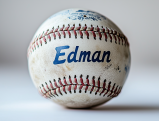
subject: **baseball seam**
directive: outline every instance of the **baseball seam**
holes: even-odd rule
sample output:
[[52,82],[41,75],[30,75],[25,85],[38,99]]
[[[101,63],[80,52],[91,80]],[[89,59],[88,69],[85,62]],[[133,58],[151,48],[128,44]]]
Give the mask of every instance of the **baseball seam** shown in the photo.
[[[103,95],[103,98],[106,94],[108,98],[109,97],[114,97],[118,96],[118,95],[121,91],[122,87],[121,87],[115,84],[117,83],[112,84],[112,82],[108,82],[107,84],[106,78],[102,83],[103,83],[101,87],[101,85],[100,76],[97,81],[97,86],[95,83],[95,78],[93,75],[91,82],[89,79],[87,74],[86,81],[84,82],[81,74],[79,81],[77,79],[75,74],[74,79],[73,81],[69,75],[69,79],[67,81],[65,77],[63,78],[63,82],[59,77],[58,83],[54,78],[53,83],[50,79],[48,84],[46,81],[45,84],[41,84],[41,87],[40,85],[39,90],[40,94],[46,98],[55,98],[59,96],[59,95],[63,96],[64,94],[71,93],[76,93],[76,91],[79,91],[80,94],[83,90],[85,94],[86,93],[89,91],[90,93],[90,95],[93,91],[95,95],[99,94],[100,96]],[[74,80],[74,84],[73,82]]]
[[97,27],[90,26],[92,27],[87,27],[87,25],[86,25],[83,27],[79,24],[78,28],[77,26],[76,28],[74,24],[72,27],[69,24],[66,28],[63,24],[63,27],[60,28],[59,25],[55,30],[54,27],[49,31],[49,29],[41,34],[39,34],[39,37],[35,37],[31,42],[28,49],[27,57],[29,57],[29,55],[41,45],[42,47],[43,41],[46,45],[48,41],[47,40],[51,41],[53,38],[55,41],[58,36],[60,40],[61,39],[63,34],[64,39],[65,37],[66,39],[66,34],[70,39],[72,36],[73,33],[75,37],[75,39],[77,39],[77,35],[80,35],[80,38],[83,39],[84,33],[87,37],[88,40],[91,33],[92,34],[94,39],[96,40],[98,37],[101,41],[103,37],[104,39],[107,43],[109,39],[112,44],[113,37],[114,39],[116,44],[122,45],[129,46],[129,43],[126,37],[118,32],[112,29],[105,27],[104,29],[103,25],[100,29],[97,25]]

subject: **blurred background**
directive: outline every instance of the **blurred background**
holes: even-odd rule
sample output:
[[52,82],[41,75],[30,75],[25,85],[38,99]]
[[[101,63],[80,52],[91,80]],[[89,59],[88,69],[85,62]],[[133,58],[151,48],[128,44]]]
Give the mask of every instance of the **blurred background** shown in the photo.
[[[159,1],[157,0],[104,0],[61,0],[43,0],[45,1],[37,0],[0,0],[0,96],[0,121],[21,120],[25,121],[40,120],[54,120],[58,121],[65,120],[75,120],[79,121],[84,120],[111,120],[134,121],[142,120],[147,121],[151,120],[155,121],[159,121]],[[27,61],[27,48],[34,34],[38,28],[48,17],[57,12],[69,8],[85,8],[96,11],[106,16],[119,26],[119,27],[128,38],[129,40],[132,60],[131,61],[131,67],[129,75],[121,94],[118,97],[103,105],[95,108],[86,110],[68,109],[62,107],[42,98],[34,87],[28,72]]]

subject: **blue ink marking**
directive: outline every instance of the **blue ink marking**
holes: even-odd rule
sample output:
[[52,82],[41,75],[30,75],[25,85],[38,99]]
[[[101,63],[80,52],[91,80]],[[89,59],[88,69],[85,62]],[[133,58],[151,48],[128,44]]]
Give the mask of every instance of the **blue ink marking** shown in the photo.
[[[72,51],[68,56],[67,61],[68,59],[68,63],[74,62],[78,62],[78,60],[76,60],[76,57],[79,46],[76,46],[75,51],[75,52]],[[70,59],[71,55],[73,55],[73,56],[72,60],[71,57]]]
[[[92,56],[90,59],[90,57],[91,51],[81,51],[79,56],[79,60],[76,59],[76,58],[78,51],[79,46],[77,46],[75,47],[75,51],[70,52],[67,57],[67,60],[65,59],[61,60],[59,60],[60,55],[61,56],[65,56],[65,52],[61,52],[61,50],[65,49],[69,49],[70,46],[66,45],[67,46],[60,46],[55,48],[56,52],[55,60],[53,62],[54,65],[61,64],[65,63],[66,61],[69,63],[76,62],[86,62],[84,61],[89,62],[104,62],[104,61],[108,63],[111,61],[110,56],[110,51],[104,51],[102,57],[101,61],[100,59],[101,51],[95,51]],[[82,59],[83,57],[83,61]],[[95,56],[96,55],[98,56]]]
[[[106,17],[98,13],[91,11],[77,10],[77,11],[73,13],[72,10],[64,10],[66,11],[62,11],[55,14],[48,18],[51,19],[57,16],[69,15],[68,16],[68,18],[72,20],[81,20],[81,21],[85,20],[100,21],[103,19],[106,20]],[[83,16],[86,15],[86,17]]]
[[[71,13],[69,17],[68,18],[72,20],[79,20],[83,21],[84,19],[88,20],[87,19],[94,21],[99,21],[100,20],[101,22],[102,19],[106,20],[106,17],[98,13],[91,11],[78,10],[78,11],[75,12],[77,13]],[[86,17],[83,16],[86,15]]]
[[65,54],[66,53],[61,53],[59,52],[63,49],[68,49],[70,47],[68,46],[59,46],[61,47],[57,47],[55,48],[57,52],[56,55],[55,60],[53,62],[54,65],[59,64],[61,64],[65,62],[66,60],[67,59],[62,60],[58,60],[59,58],[59,56],[64,56]]

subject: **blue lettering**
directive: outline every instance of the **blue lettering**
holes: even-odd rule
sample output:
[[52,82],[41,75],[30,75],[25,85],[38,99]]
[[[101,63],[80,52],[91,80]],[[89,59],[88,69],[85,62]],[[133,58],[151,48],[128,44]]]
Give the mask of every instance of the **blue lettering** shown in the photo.
[[[67,59],[68,63],[75,62],[79,61],[75,59],[77,58],[76,57],[79,46],[76,46],[75,51],[76,52],[72,52],[69,54]],[[70,58],[72,54],[73,56],[73,58],[71,60]]]
[[79,59],[79,61],[80,63],[83,55],[83,62],[85,62],[85,59],[87,55],[87,62],[88,62],[92,61],[90,60],[90,56],[91,52],[89,51],[85,52],[87,51],[81,51]]
[[106,62],[110,63],[109,62],[111,61],[110,56],[110,51],[106,51],[108,52],[104,51],[102,59],[102,62],[104,62],[104,59],[107,54],[107,57]]
[[[104,62],[104,61],[106,57],[106,62],[109,63],[111,61],[110,56],[110,51],[104,51],[102,57],[100,57],[101,53],[101,51],[95,51],[92,56],[91,58],[91,51],[81,51],[80,53],[79,60],[76,59],[76,58],[78,51],[79,46],[76,46],[75,49],[75,51],[70,52],[67,57],[67,61],[68,63],[75,62],[86,62],[84,61],[89,62]],[[62,49],[67,49],[71,46],[65,45],[67,46],[60,46],[55,48],[56,52],[55,60],[53,62],[54,65],[58,64],[62,64],[65,63],[66,59],[60,60],[59,59],[60,56],[64,56],[65,54],[65,52],[61,52]],[[127,69],[128,68],[124,69],[127,70]]]
[[[92,61],[94,62],[98,61],[96,62],[100,62],[103,61],[99,59],[101,51],[97,51],[93,53],[95,54],[92,55]],[[97,54],[97,57],[95,59],[95,55]]]
[[55,48],[57,52],[56,55],[55,60],[53,62],[54,65],[59,64],[65,63],[66,59],[62,60],[58,60],[59,58],[59,56],[64,56],[65,54],[66,53],[61,53],[59,52],[63,49],[68,49],[69,47],[67,44],[66,46],[62,46],[58,47]]

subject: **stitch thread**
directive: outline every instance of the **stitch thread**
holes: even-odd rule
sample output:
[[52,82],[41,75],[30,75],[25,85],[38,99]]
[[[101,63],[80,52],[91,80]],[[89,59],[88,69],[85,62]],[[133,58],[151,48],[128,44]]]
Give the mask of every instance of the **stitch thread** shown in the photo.
[[80,94],[82,92],[82,88],[86,88],[84,89],[84,93],[87,93],[89,90],[91,95],[93,91],[95,91],[95,95],[99,94],[101,96],[103,93],[103,97],[107,95],[107,97],[113,97],[111,98],[118,96],[118,95],[121,91],[122,87],[116,86],[116,83],[112,84],[114,85],[112,86],[111,82],[109,82],[107,88],[106,85],[106,79],[105,79],[101,88],[100,83],[101,83],[100,78],[100,76],[97,81],[97,87],[95,84],[95,78],[93,75],[92,80],[92,85],[91,85],[89,80],[89,76],[87,74],[86,81],[86,85],[83,81],[83,79],[82,74],[79,79],[80,83],[78,83],[76,76],[75,74],[74,78],[74,82],[76,82],[73,84],[70,76],[69,75],[69,80],[70,84],[68,84],[65,77],[63,79],[63,84],[60,78],[59,79],[57,82],[54,78],[53,83],[50,79],[49,82],[49,84],[46,82],[39,87],[39,90],[40,94],[46,98],[55,98],[59,96],[59,95],[63,96],[61,95],[67,94],[67,90],[70,94],[78,92],[77,91],[78,88]]
[[81,27],[80,23],[78,27],[77,26],[76,28],[74,24],[72,28],[69,24],[66,28],[63,24],[63,27],[61,28],[59,28],[59,25],[54,31],[54,26],[49,32],[49,28],[46,32],[44,32],[41,34],[39,34],[39,37],[35,37],[35,38],[30,44],[28,50],[27,56],[29,57],[30,53],[34,52],[34,49],[35,51],[37,47],[38,49],[40,44],[42,47],[42,40],[46,45],[47,43],[47,37],[50,42],[52,39],[50,35],[52,34],[52,35],[55,41],[58,35],[59,39],[61,39],[62,34],[65,39],[67,35],[66,35],[67,33],[70,39],[72,35],[71,36],[71,32],[72,30],[76,40],[77,36],[77,32],[79,32],[81,40],[82,38],[83,40],[83,35],[84,33],[87,37],[88,40],[89,38],[89,32],[92,32],[92,34],[95,40],[96,40],[97,34],[98,34],[100,41],[103,38],[105,38],[106,43],[108,41],[108,37],[110,38],[110,42],[112,42],[112,38],[116,39],[115,40],[115,43],[120,45],[120,44],[122,45],[129,46],[129,44],[127,38],[122,34],[121,34],[118,32],[114,30],[107,28],[108,27],[104,28],[103,25],[100,29],[97,25],[97,27],[93,27],[91,24],[91,27],[87,27],[87,25],[86,25],[83,27]]

